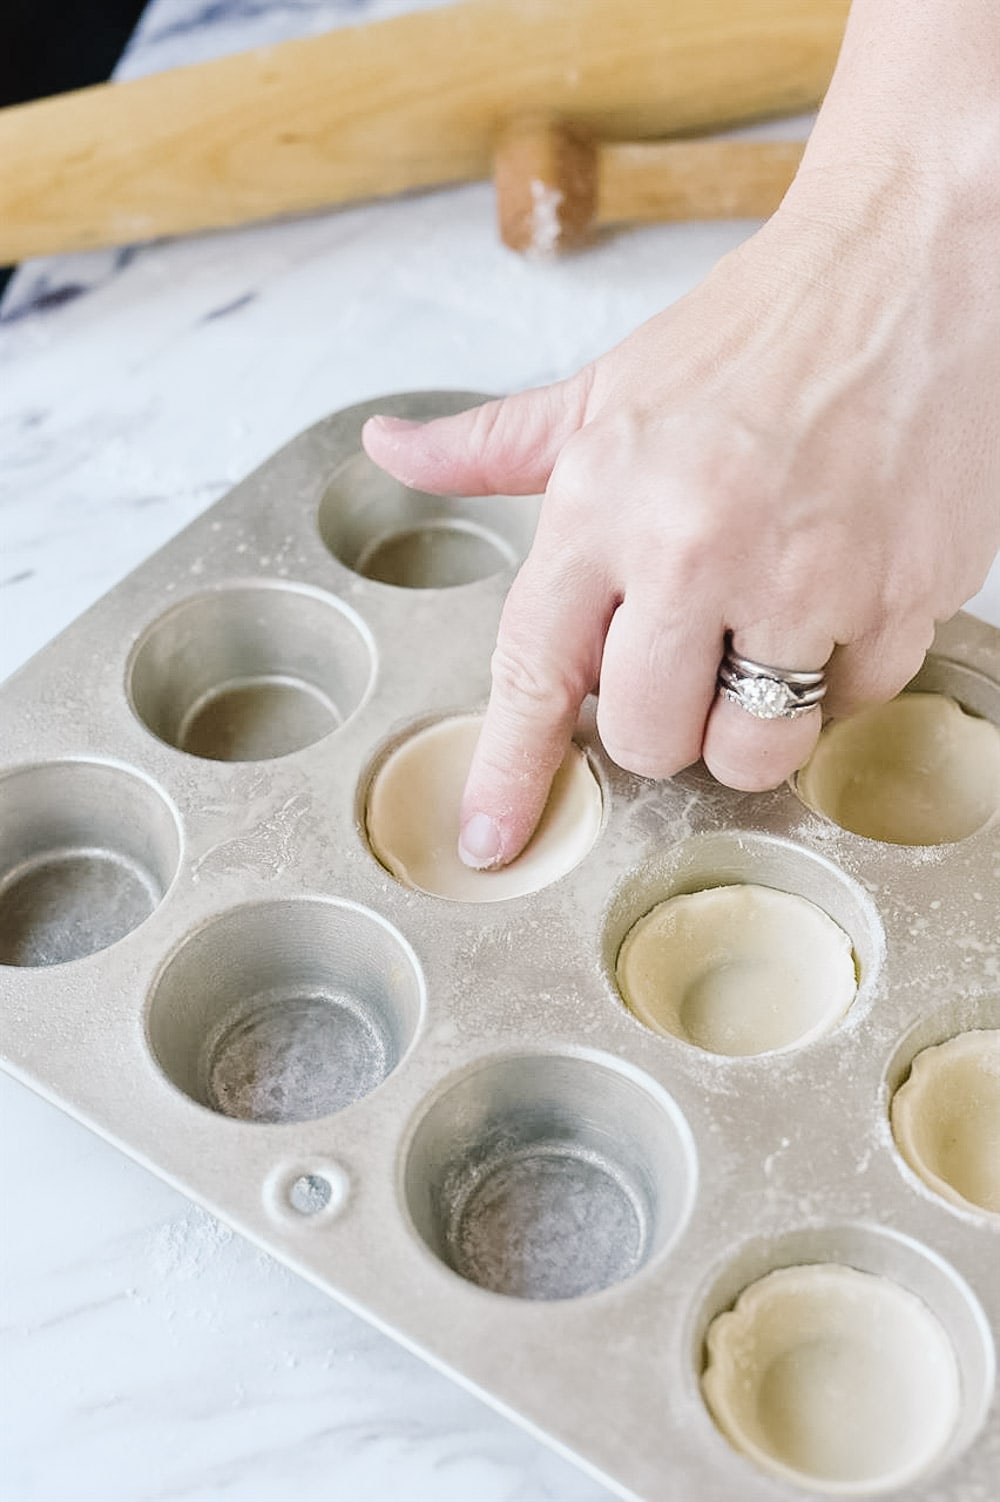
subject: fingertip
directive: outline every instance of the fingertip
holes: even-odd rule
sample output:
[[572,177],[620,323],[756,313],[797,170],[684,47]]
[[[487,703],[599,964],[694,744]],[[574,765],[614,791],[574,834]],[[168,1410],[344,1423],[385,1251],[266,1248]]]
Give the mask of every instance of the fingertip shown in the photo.
[[421,428],[423,424],[413,421],[388,415],[377,414],[366,420],[361,431],[361,441],[363,449],[375,462],[380,463],[397,453],[402,439]]
[[475,870],[487,870],[503,864],[502,843],[500,831],[495,821],[487,814],[475,811],[462,824],[458,846],[459,857],[466,866]]
[[471,767],[463,799],[458,854],[464,865],[476,870],[494,870],[508,865],[521,855],[532,839],[546,807],[552,779],[546,768],[534,766],[529,774],[524,770],[512,776],[494,762],[481,742]]
[[372,431],[385,434],[393,435],[418,429],[423,425],[420,421],[387,414],[376,414],[366,420],[361,433]]
[[516,801],[512,806],[510,796],[503,797],[503,813],[489,812],[494,806],[481,787],[475,790],[471,803],[467,795],[465,806],[470,812],[463,811],[457,854],[469,869],[484,871],[495,870],[509,865],[520,856],[532,840],[545,808],[549,790],[547,785],[540,790],[518,790]]

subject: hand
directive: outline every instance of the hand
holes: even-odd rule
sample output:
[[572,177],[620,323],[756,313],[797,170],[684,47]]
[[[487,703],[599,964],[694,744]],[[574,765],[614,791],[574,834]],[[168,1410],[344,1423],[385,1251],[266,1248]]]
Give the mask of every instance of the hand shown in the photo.
[[758,720],[715,693],[726,630],[739,654],[788,670],[828,666],[828,710],[837,716],[896,694],[919,668],[935,627],[981,587],[1000,539],[1000,452],[996,398],[1000,383],[1000,295],[994,270],[996,214],[975,214],[945,170],[916,183],[903,164],[859,159],[850,173],[807,164],[779,212],[689,295],[567,381],[420,426],[376,417],[365,428],[369,456],[406,483],[431,492],[545,494],[536,539],[505,604],[494,660],[492,693],[463,804],[462,858],[479,867],[509,862],[531,836],[586,694],[599,688],[598,729],[615,762],[645,777],[666,778],[700,757],[723,783],[750,791],[775,786],[805,762],[820,730],[819,709],[795,719]]

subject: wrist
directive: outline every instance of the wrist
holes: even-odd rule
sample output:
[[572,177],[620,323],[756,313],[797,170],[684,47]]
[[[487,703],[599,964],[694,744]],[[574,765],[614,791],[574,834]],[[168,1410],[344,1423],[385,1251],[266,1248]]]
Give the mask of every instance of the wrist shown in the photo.
[[832,192],[845,206],[879,204],[890,216],[895,202],[908,220],[914,210],[990,221],[995,229],[1000,213],[1000,11],[995,0],[854,0],[835,73],[809,142],[790,197],[815,213],[816,199]]
[[809,253],[827,262],[844,255],[864,275],[892,274],[925,276],[933,271],[962,280],[995,308],[1000,297],[1000,280],[996,273],[996,250],[1000,237],[1000,104],[994,99],[975,111],[966,104],[955,120],[929,140],[923,131],[909,131],[906,119],[887,119],[880,107],[863,114],[861,98],[845,120],[846,97],[837,100],[837,119],[821,116],[796,178],[772,223],[777,231],[798,237]]
[[857,120],[863,132],[874,129],[878,134],[903,138],[930,150],[950,133],[956,136],[971,123],[991,116],[996,128],[1000,91],[1000,9],[994,0],[853,0],[841,49],[820,118],[818,136],[827,115],[840,114],[839,128],[848,120]]

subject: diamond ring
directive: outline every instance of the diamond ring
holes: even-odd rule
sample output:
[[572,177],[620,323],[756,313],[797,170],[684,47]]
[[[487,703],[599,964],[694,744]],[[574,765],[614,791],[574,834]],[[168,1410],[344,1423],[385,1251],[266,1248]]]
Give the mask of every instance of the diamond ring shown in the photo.
[[759,719],[795,718],[818,705],[825,695],[827,687],[824,670],[787,670],[765,665],[739,655],[732,649],[731,638],[727,634],[725,655],[719,669],[718,686],[720,694],[738,705],[748,713]]

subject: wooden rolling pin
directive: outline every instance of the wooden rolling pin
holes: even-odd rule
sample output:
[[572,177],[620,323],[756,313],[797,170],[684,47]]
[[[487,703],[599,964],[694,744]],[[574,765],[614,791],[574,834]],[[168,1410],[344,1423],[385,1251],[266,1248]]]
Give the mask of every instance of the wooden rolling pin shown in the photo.
[[518,121],[501,133],[494,164],[498,220],[502,240],[511,248],[529,254],[550,254],[581,246],[599,227],[624,223],[715,218],[765,218],[774,212],[791,182],[800,161],[804,143],[797,141],[692,140],[649,143],[596,144],[564,124],[543,119]]
[[522,114],[552,113],[607,141],[711,130],[743,121],[813,108],[825,92],[839,49],[848,0],[472,0],[462,4],[344,29],[120,84],[105,85],[0,111],[0,265],[35,255],[220,227],[438,184],[489,177],[494,143],[504,122]]

